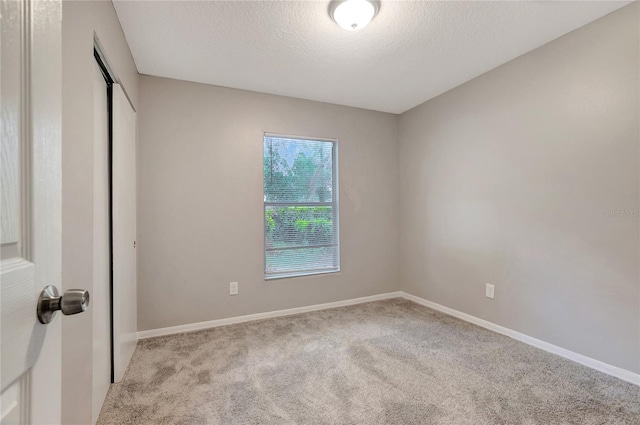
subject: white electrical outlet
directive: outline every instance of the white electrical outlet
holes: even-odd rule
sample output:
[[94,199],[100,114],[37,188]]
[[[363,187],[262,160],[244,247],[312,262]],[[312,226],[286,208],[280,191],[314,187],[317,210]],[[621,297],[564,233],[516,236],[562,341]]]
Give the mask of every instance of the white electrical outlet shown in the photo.
[[495,285],[487,283],[486,286],[486,297],[491,299],[495,299]]
[[238,295],[238,282],[230,282],[230,295]]

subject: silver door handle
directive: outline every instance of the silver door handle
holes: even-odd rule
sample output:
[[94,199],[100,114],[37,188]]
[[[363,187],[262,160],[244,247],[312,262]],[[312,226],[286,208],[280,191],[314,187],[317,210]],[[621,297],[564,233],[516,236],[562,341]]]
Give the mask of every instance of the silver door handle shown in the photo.
[[65,315],[77,314],[85,311],[89,305],[90,299],[89,291],[78,289],[73,289],[67,290],[61,297],[56,287],[52,285],[48,285],[42,291],[38,300],[37,307],[37,315],[41,324],[49,324],[53,319],[56,313],[59,309]]

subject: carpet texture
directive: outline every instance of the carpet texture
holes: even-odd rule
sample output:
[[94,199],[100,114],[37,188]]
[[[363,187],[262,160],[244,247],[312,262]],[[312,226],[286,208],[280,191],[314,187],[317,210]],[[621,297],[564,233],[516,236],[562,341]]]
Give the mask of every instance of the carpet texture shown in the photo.
[[403,299],[392,299],[383,301],[221,327],[202,331],[143,340],[139,343],[122,383],[112,385],[99,419],[98,424],[309,424],[546,424],[640,424],[640,388],[554,355]]

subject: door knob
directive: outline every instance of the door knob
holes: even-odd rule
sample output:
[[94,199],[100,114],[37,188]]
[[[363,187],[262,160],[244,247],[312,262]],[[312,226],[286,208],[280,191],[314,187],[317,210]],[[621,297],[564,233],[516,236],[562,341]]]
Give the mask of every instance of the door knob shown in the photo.
[[56,287],[52,285],[48,285],[42,291],[38,300],[37,307],[37,315],[40,323],[47,324],[51,322],[55,315],[56,311],[60,310],[65,315],[70,315],[83,312],[87,309],[90,299],[89,291],[78,289],[73,289],[67,290],[61,297]]

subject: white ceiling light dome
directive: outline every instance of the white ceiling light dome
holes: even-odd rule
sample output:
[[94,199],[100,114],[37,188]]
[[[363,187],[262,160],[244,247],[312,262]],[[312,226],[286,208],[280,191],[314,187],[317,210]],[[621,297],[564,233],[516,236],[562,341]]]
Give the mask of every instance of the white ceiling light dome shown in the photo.
[[346,30],[353,31],[363,29],[373,19],[378,12],[380,7],[380,0],[334,0],[330,2],[329,13],[333,20],[341,27]]

